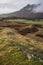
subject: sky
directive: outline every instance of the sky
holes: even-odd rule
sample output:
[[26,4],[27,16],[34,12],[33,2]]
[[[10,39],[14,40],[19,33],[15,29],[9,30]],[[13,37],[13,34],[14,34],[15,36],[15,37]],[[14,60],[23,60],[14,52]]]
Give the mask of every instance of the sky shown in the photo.
[[0,14],[13,12],[17,11],[21,9],[28,4],[41,4],[40,7],[37,8],[37,11],[41,11],[42,13],[43,9],[43,0],[0,0]]

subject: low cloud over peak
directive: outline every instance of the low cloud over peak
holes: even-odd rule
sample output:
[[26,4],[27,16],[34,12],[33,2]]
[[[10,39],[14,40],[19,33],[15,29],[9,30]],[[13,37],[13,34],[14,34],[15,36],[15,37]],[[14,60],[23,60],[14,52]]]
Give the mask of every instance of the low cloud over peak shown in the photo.
[[[0,14],[5,13],[7,13],[17,11],[21,9],[27,5],[28,4],[41,4],[40,7],[37,8],[37,13],[39,11],[43,12],[43,0],[3,0],[5,1],[1,0],[0,1]],[[2,12],[2,10],[3,10],[3,11]]]

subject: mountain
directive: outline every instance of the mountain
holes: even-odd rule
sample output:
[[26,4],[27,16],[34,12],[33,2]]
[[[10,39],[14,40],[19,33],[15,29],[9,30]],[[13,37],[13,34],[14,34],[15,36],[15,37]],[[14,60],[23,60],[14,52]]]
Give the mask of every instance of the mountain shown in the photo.
[[10,18],[8,17],[15,18],[20,18],[33,19],[43,19],[43,12],[36,12],[37,7],[41,6],[39,5],[41,4],[35,4],[29,5],[29,4],[23,8],[19,11],[7,14],[4,14],[0,15],[2,17],[6,17]]

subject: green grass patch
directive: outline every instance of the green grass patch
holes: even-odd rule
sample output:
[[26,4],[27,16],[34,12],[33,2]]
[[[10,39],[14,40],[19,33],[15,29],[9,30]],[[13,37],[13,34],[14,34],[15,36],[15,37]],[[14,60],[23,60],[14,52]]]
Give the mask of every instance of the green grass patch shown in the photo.
[[21,19],[8,19],[10,20],[5,20],[5,22],[15,22],[22,23],[26,23],[37,24],[43,24],[43,20],[37,21],[39,20],[33,20],[35,21],[31,20]]

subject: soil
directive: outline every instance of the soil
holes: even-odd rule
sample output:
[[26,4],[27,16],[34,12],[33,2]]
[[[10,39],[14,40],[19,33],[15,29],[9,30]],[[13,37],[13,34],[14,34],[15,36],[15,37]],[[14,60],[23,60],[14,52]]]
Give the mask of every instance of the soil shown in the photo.
[[43,35],[38,33],[38,31],[42,33],[43,31],[43,25],[39,24],[34,24],[22,23],[12,22],[8,22],[0,21],[0,28],[1,30],[3,26],[3,29],[5,27],[9,27],[14,29],[20,34],[24,36],[26,36],[28,33],[28,35],[31,34],[31,36],[30,37],[35,35],[37,37],[43,38]]

